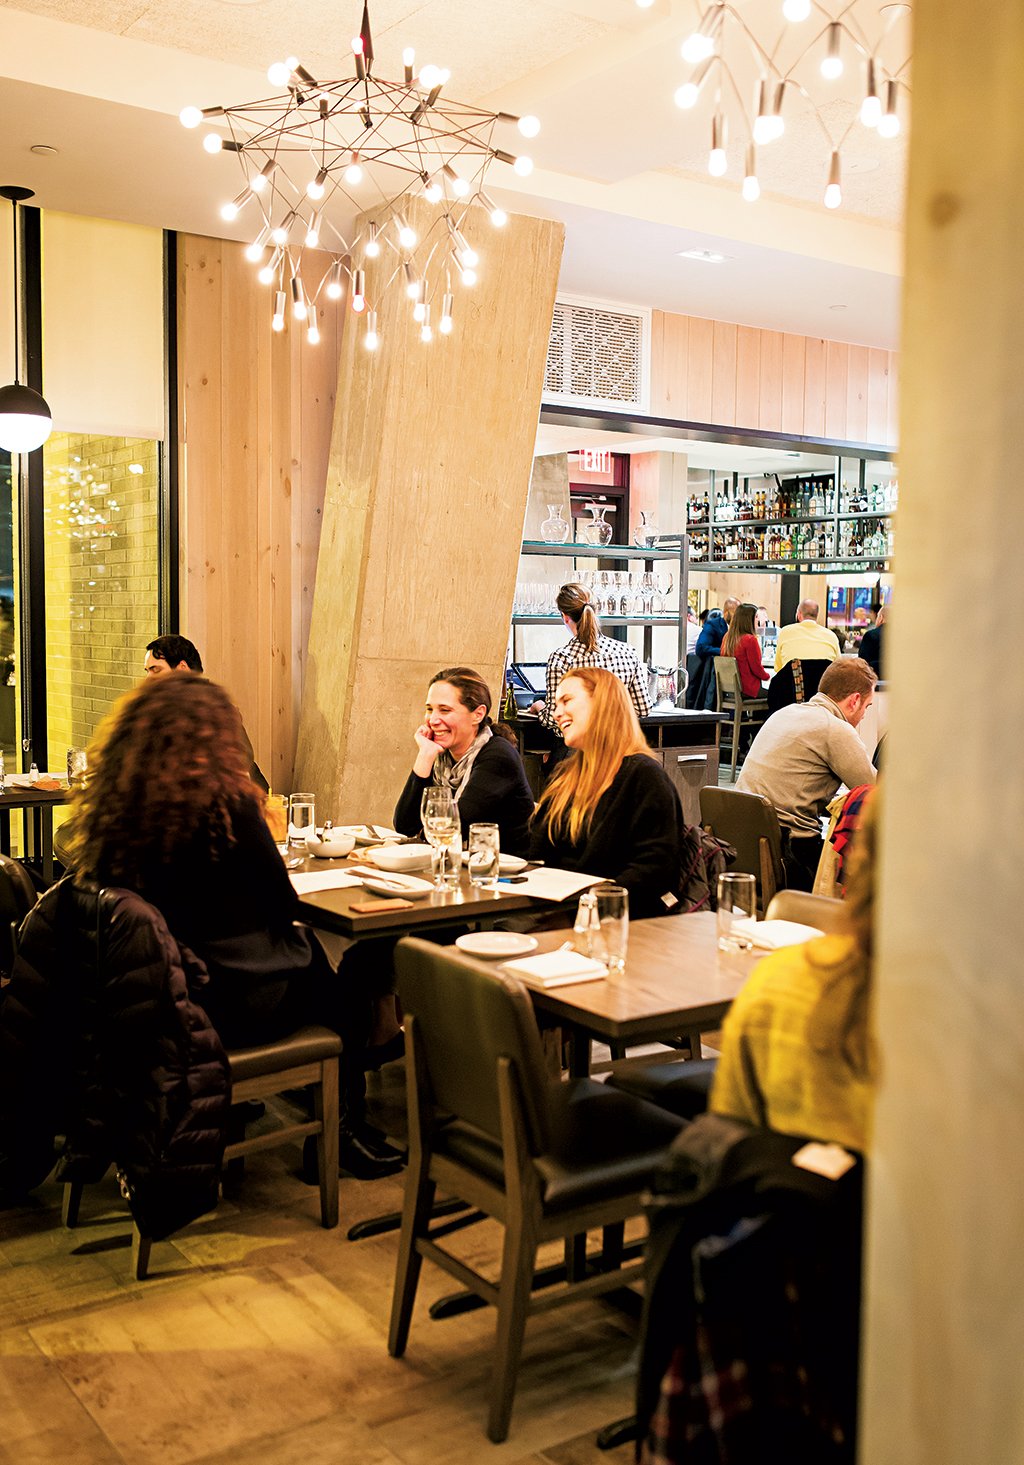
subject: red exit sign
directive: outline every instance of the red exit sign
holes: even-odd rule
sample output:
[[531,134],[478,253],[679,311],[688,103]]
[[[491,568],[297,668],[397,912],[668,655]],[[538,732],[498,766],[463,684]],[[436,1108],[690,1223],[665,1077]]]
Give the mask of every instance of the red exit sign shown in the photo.
[[578,461],[580,470],[584,472],[609,474],[612,470],[612,454],[610,450],[581,449],[578,453]]

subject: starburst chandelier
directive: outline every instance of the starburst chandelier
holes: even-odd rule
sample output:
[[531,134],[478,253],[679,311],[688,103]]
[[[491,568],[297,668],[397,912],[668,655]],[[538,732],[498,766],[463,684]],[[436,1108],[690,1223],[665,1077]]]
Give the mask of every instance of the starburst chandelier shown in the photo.
[[[273,329],[283,331],[288,313],[304,326],[311,345],[319,340],[316,305],[322,293],[364,319],[363,343],[371,351],[379,346],[378,305],[390,287],[404,289],[423,343],[453,330],[456,289],[475,285],[481,258],[467,237],[471,221],[486,211],[493,226],[502,228],[508,216],[485,192],[485,178],[495,160],[528,177],[533,161],[499,145],[503,131],[533,138],[541,127],[536,118],[491,112],[446,98],[449,73],[429,64],[416,71],[414,51],[403,51],[403,80],[388,80],[376,74],[368,5],[364,5],[361,30],[351,43],[352,74],[335,81],[319,81],[294,57],[270,66],[267,79],[284,93],[236,106],[185,107],[179,117],[186,129],[211,124],[202,141],[207,153],[234,152],[240,161],[244,187],[220,209],[225,222],[251,216],[254,229],[245,253],[272,294]],[[333,256],[325,270],[321,250]]]
[[[786,114],[811,116],[823,136],[822,201],[828,209],[842,204],[842,149],[857,126],[874,130],[881,139],[892,139],[902,130],[900,108],[909,93],[909,4],[867,0],[782,0],[781,5],[756,9],[740,0],[707,0],[701,7],[697,27],[681,44],[682,59],[691,65],[690,75],[675,92],[676,105],[687,112],[705,104],[709,126],[708,173],[719,178],[730,172],[729,121],[737,123],[743,162],[741,194],[749,203],[759,199],[758,148],[775,142],[786,133]],[[635,0],[640,8],[647,8],[654,0]]]

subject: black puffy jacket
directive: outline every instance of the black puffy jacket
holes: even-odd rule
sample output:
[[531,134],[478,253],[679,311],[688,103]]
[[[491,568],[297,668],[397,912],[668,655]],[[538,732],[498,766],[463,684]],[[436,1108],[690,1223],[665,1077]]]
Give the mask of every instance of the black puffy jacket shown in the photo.
[[66,1136],[57,1173],[60,1180],[95,1181],[114,1161],[140,1231],[158,1240],[216,1205],[230,1094],[227,1057],[198,999],[207,980],[205,968],[186,948],[179,948],[159,912],[131,891],[80,885],[68,876],[45,894],[24,922],[11,982],[0,995],[0,1191],[19,1192],[37,1185],[53,1167],[55,1135]]

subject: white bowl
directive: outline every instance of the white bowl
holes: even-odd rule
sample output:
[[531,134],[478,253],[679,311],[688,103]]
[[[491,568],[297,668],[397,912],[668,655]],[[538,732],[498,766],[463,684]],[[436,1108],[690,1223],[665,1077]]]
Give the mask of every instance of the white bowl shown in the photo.
[[344,833],[336,830],[326,831],[323,838],[306,840],[306,847],[309,854],[322,858],[343,858],[351,852],[355,844],[355,839],[352,833]]
[[363,857],[367,864],[371,864],[382,870],[399,873],[409,873],[430,868],[432,852],[429,844],[404,844],[406,845],[386,846],[366,851]]

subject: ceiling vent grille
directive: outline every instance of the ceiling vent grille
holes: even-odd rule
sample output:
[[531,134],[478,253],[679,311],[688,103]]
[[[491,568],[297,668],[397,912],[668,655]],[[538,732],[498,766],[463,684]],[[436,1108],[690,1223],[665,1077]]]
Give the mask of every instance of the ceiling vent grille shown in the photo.
[[647,411],[649,311],[563,298],[556,301],[548,348],[543,397],[553,402],[627,410]]

